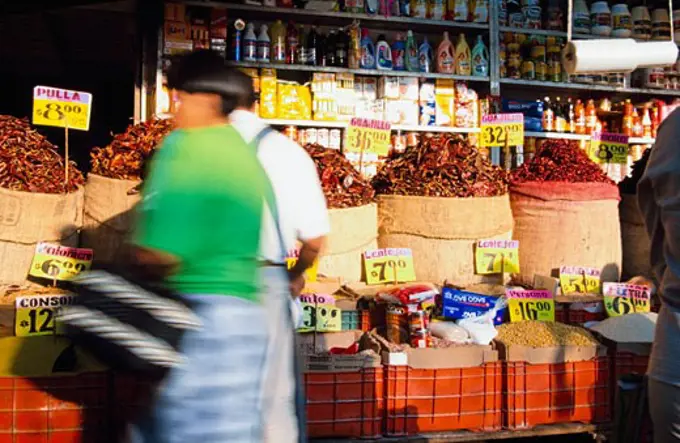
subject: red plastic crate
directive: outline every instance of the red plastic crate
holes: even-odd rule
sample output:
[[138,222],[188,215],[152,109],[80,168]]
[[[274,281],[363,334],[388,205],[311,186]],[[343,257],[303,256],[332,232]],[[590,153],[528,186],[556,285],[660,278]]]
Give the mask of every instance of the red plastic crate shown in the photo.
[[100,443],[109,430],[109,409],[108,373],[84,373],[77,375],[58,376],[35,378],[11,377],[0,377],[0,443]]
[[479,367],[448,369],[416,369],[400,366],[388,366],[386,378],[386,434],[391,436],[408,435],[416,435],[423,432],[438,432],[459,430],[482,431],[492,431],[501,429],[502,419],[501,409],[502,403],[502,371],[500,362],[492,362]]
[[568,314],[568,319],[567,324],[580,326],[587,322],[594,321],[602,321],[606,319],[606,312],[590,312],[583,310],[575,310],[569,309]]
[[384,369],[380,367],[348,372],[312,372],[304,374],[306,401],[308,436],[312,438],[331,437],[368,438],[381,437],[384,423]]
[[568,309],[564,305],[556,304],[555,309],[555,321],[558,322],[563,323],[567,323],[568,319]]
[[642,375],[646,374],[650,356],[648,355],[638,355],[631,352],[617,351],[612,351],[612,372],[615,378],[614,383],[623,375],[630,374],[637,374]]
[[512,429],[525,429],[544,424],[567,423],[571,422],[598,423],[607,421],[611,418],[610,399],[610,381],[609,362],[607,357],[601,357],[588,361],[548,364],[532,364],[524,362],[503,362],[505,427]]

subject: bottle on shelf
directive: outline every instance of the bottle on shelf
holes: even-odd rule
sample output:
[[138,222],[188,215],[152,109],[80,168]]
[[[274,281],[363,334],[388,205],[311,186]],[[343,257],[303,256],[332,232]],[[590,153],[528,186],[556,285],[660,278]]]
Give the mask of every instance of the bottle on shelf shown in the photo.
[[567,119],[567,132],[571,133],[575,133],[575,108],[574,103],[571,97],[569,97],[565,106],[565,111]]
[[564,107],[561,102],[561,98],[557,97],[555,102],[554,109],[554,123],[555,131],[559,133],[563,133],[567,132],[567,118],[564,111]]
[[460,33],[458,39],[455,49],[455,73],[459,75],[464,75],[468,76],[472,75],[471,62],[471,53],[470,48],[467,42],[463,33]]
[[237,19],[234,23],[233,27],[232,36],[231,48],[230,55],[230,59],[234,61],[241,61],[242,57],[242,45],[243,31],[245,28],[245,23],[242,19]]
[[555,113],[553,108],[551,105],[549,97],[545,97],[543,101],[543,106],[542,125],[543,131],[547,132],[551,132],[555,130]]
[[305,32],[304,26],[299,25],[298,30],[297,58],[297,63],[303,65],[308,64],[307,34]]
[[418,50],[416,42],[412,31],[410,29],[407,33],[406,45],[405,54],[405,66],[406,70],[412,72],[416,72],[419,70],[418,55]]
[[365,12],[369,15],[374,15],[378,13],[379,9],[380,1],[378,0],[365,0]]
[[442,43],[438,46],[437,53],[437,58],[436,62],[437,66],[437,72],[442,73],[451,74],[455,74],[455,50],[452,42],[450,41],[448,32],[444,30]]
[[370,38],[368,29],[362,29],[361,50],[360,68],[365,69],[376,69],[376,60],[375,47],[371,38]]
[[344,30],[341,27],[336,34],[335,62],[335,66],[342,67],[348,67],[348,37]]
[[351,69],[356,69],[360,68],[361,50],[361,30],[359,27],[359,23],[355,21],[349,28],[348,33],[348,46],[347,51],[348,67]]
[[272,26],[270,30],[271,42],[271,58],[274,63],[284,63],[286,60],[286,29],[281,20],[277,20]]
[[251,22],[246,25],[246,29],[243,38],[243,50],[242,57],[245,62],[253,62],[257,61],[258,57],[258,41],[257,37],[255,33],[254,23]]
[[624,135],[631,136],[633,135],[633,106],[630,99],[627,99],[624,103],[623,111],[622,126],[622,132]]
[[435,20],[444,20],[446,13],[446,4],[445,0],[427,0],[427,18]]
[[598,122],[597,114],[595,104],[593,99],[589,99],[586,106],[585,111],[586,134],[591,135],[595,132]]
[[330,67],[337,66],[337,39],[337,34],[335,30],[330,30],[326,39],[325,47],[324,62],[324,66],[328,66]]
[[319,63],[318,52],[318,35],[315,29],[315,26],[312,26],[308,35],[306,39],[306,64],[314,66]]
[[403,39],[403,35],[401,33],[397,33],[395,41],[392,46],[392,55],[393,69],[397,71],[403,71],[406,69],[405,62],[405,43]]
[[585,107],[582,101],[578,99],[575,106],[574,113],[574,118],[575,122],[574,126],[575,128],[574,132],[581,135],[586,134],[586,114]]
[[652,121],[649,106],[645,106],[641,123],[643,128],[643,137],[649,138],[652,137]]
[[637,108],[633,107],[633,136],[636,137],[642,137],[644,133],[644,128],[642,122],[642,120],[638,112]]
[[297,64],[301,63],[299,59],[299,53],[298,48],[300,41],[300,37],[298,31],[298,29],[292,21],[290,21],[287,28],[286,33],[286,60],[285,60],[287,64]]
[[316,42],[315,50],[316,56],[316,66],[326,66],[326,53],[329,49],[327,47],[327,36],[319,32],[317,35]]
[[418,51],[418,55],[419,71],[422,72],[428,73],[432,72],[433,52],[432,46],[428,43],[427,37],[425,37],[423,43],[419,46]]
[[393,65],[391,48],[387,42],[384,34],[379,35],[376,47],[376,68],[379,70],[392,70]]
[[268,32],[268,28],[266,24],[262,24],[260,28],[260,32],[258,36],[257,43],[257,62],[270,62],[270,38]]
[[473,48],[471,53],[472,59],[472,76],[488,76],[489,72],[489,56],[488,51],[484,43],[483,38],[480,34],[477,38],[477,42]]

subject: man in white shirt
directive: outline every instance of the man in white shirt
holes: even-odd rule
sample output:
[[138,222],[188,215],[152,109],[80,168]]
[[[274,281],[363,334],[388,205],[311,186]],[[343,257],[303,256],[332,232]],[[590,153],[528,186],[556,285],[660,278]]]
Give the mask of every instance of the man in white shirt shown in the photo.
[[[251,92],[248,96],[244,96],[230,117],[231,123],[247,142],[257,144],[257,154],[272,184],[276,200],[277,217],[273,217],[270,208],[266,208],[263,222],[261,242],[262,282],[263,287],[262,298],[266,305],[269,324],[270,350],[267,363],[268,373],[264,388],[263,407],[265,430],[265,442],[270,443],[305,441],[304,428],[304,398],[301,393],[301,383],[296,381],[294,334],[290,308],[291,296],[297,297],[304,286],[304,273],[317,258],[330,227],[326,202],[315,165],[308,153],[296,143],[277,131],[266,132],[267,124],[254,113],[255,94]],[[286,274],[285,257],[287,252],[295,250],[298,243],[301,243],[297,264]],[[234,71],[234,82],[248,82],[252,91],[252,79],[239,71]]]

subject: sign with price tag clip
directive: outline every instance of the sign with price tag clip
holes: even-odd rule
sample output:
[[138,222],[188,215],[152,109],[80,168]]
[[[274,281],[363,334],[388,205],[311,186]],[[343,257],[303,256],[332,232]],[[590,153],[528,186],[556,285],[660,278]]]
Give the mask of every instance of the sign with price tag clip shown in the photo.
[[494,147],[519,146],[524,144],[524,116],[520,113],[511,113],[507,114],[491,114],[483,116],[481,120],[481,128],[480,147]]
[[[306,282],[316,282],[318,275],[318,260],[315,260],[310,268],[306,269],[304,274]],[[299,250],[294,250],[296,251],[290,252],[286,258],[286,265],[288,270],[293,268],[297,262],[298,258]]]
[[619,316],[634,313],[645,313],[650,312],[650,307],[651,291],[649,287],[640,285],[634,285],[623,283],[618,283],[606,282],[602,284],[604,300],[604,306],[609,317]]
[[507,289],[506,294],[511,322],[517,322],[530,320],[534,320],[548,322],[555,322],[555,304],[553,296],[551,292],[546,290],[511,290]]
[[475,253],[475,259],[476,273],[481,275],[507,273],[518,273],[520,269],[519,264],[519,241],[513,240],[482,240],[477,243]]
[[601,271],[593,268],[573,266],[562,266],[560,269],[560,285],[563,295],[578,294],[600,294],[600,283]]
[[298,332],[338,332],[342,330],[342,310],[334,305],[336,301],[331,295],[311,294],[300,296],[303,313],[303,326],[298,328]]
[[30,270],[29,275],[40,278],[63,281],[70,280],[82,272],[91,268],[93,257],[93,252],[91,249],[75,248],[41,242],[37,244]]
[[346,137],[344,147],[344,152],[356,152],[373,153],[383,156],[389,155],[391,143],[391,127],[389,122],[378,120],[358,118],[352,118],[346,132]]
[[589,155],[592,160],[599,164],[607,163],[612,164],[627,164],[629,151],[629,138],[627,135],[607,133],[596,133],[592,136],[589,148]]
[[88,131],[91,117],[92,94],[85,92],[62,89],[44,86],[35,86],[33,93],[33,103],[32,124],[39,125],[59,127],[67,127],[75,130]]
[[73,303],[75,296],[70,294],[50,294],[48,295],[39,295],[18,297],[15,302],[15,335],[19,337],[51,335],[63,333],[63,329],[60,324],[55,321],[60,307],[71,305]]
[[372,285],[378,284],[411,282],[416,280],[412,250],[407,248],[387,248],[365,251],[363,256],[366,279],[367,284]]

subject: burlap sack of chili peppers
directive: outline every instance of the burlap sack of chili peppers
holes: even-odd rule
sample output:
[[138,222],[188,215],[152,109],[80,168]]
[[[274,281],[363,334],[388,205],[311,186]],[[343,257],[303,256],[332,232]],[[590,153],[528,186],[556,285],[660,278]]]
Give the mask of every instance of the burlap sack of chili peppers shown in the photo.
[[551,140],[538,152],[532,161],[514,171],[511,178],[510,198],[515,224],[513,237],[520,241],[520,273],[516,277],[520,283],[532,284],[536,274],[549,275],[563,265],[592,267],[602,270],[602,281],[618,281],[620,275],[622,258],[621,235],[618,213],[619,190],[599,167],[588,158],[584,151],[574,144]]
[[48,242],[77,247],[79,241],[78,232],[82,225],[83,197],[83,177],[73,163],[69,164],[69,181],[65,182],[64,160],[49,141],[32,128],[26,120],[8,116],[0,116],[0,264],[0,284],[21,284],[26,282],[37,242]]
[[362,273],[361,255],[363,251],[377,248],[377,207],[374,202],[374,192],[371,186],[358,172],[345,157],[336,150],[324,148],[318,145],[308,144],[305,148],[315,162],[325,196],[327,200],[331,230],[319,262],[318,272],[326,276],[339,277],[346,282],[355,282],[360,281]]
[[402,195],[380,195],[378,199],[379,247],[404,247],[413,249],[417,280],[440,282],[446,280],[455,284],[465,286],[477,283],[498,281],[498,277],[476,275],[474,268],[474,244],[481,239],[511,239],[513,223],[507,191],[507,179],[504,171],[489,164],[464,140],[458,137],[446,135],[431,138],[402,156],[385,164],[373,180],[377,193]]
[[637,203],[636,187],[646,166],[651,150],[649,148],[633,166],[631,175],[622,181],[619,185],[621,200],[619,206],[619,213],[621,228],[623,259],[622,279],[627,280],[633,277],[641,275],[649,278],[653,278],[650,262],[650,243],[641,213]]
[[94,250],[96,262],[109,262],[116,261],[129,234],[133,223],[134,209],[140,198],[136,188],[140,184],[145,164],[163,138],[171,129],[172,122],[168,120],[155,120],[127,127],[126,132],[116,135],[110,144],[104,148],[94,148],[91,154],[91,171],[88,176],[85,188],[84,226],[81,237],[83,246]]

